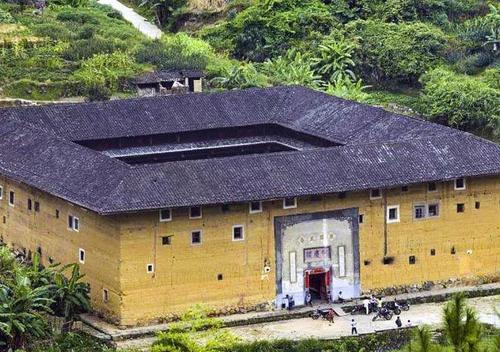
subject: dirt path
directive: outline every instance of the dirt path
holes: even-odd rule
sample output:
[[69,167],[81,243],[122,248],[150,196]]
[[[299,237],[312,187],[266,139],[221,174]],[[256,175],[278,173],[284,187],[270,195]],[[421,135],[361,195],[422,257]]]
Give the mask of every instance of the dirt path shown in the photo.
[[156,39],[160,37],[162,33],[161,29],[154,24],[148,22],[145,18],[141,16],[132,9],[124,5],[116,0],[98,0],[99,4],[108,5],[120,12],[124,19],[132,24],[136,28],[141,32],[148,37],[152,39]]
[[[261,324],[248,326],[244,326],[229,328],[234,334],[245,340],[251,341],[253,340],[286,339],[299,339],[310,338],[330,339],[348,335],[351,333],[350,323],[352,318],[356,320],[359,333],[369,333],[378,330],[383,330],[396,328],[395,321],[395,317],[389,321],[372,321],[373,315],[356,315],[354,316],[349,315],[342,317],[337,317],[334,323],[330,324],[325,320],[314,320],[307,318]],[[401,313],[401,319],[405,325],[409,318],[413,326],[426,324],[436,326],[440,325],[441,319],[442,309],[445,303],[430,303],[411,306],[410,311]],[[467,302],[478,311],[480,319],[483,323],[493,324],[500,328],[500,319],[495,315],[494,310],[495,305],[500,310],[500,296],[491,296],[471,299]]]

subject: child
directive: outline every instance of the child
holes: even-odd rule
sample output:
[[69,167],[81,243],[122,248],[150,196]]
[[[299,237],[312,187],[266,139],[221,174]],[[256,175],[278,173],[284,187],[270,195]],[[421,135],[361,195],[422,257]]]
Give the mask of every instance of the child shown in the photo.
[[351,328],[351,333],[352,335],[356,335],[358,334],[357,329],[357,324],[354,319],[352,319],[351,324],[352,330]]

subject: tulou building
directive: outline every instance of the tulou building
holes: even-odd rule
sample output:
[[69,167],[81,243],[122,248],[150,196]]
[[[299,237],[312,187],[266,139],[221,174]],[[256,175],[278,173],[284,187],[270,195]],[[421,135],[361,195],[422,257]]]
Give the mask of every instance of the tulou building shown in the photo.
[[3,242],[18,250],[40,253],[44,264],[79,262],[90,285],[93,309],[117,324],[132,325],[151,322],[201,302],[214,307],[250,307],[272,301],[279,307],[284,296],[291,294],[300,305],[307,289],[318,299],[335,298],[341,290],[346,298],[367,290],[463,277],[498,276],[500,267],[500,146],[467,133],[299,87],[280,87],[213,93],[187,94],[93,103],[51,105],[0,110],[0,234]]

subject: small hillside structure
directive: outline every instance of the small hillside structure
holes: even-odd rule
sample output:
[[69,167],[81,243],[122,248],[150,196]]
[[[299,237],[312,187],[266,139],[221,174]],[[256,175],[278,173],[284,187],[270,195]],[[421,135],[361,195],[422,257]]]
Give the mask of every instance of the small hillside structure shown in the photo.
[[74,104],[60,104],[0,109],[0,239],[16,250],[40,252],[43,262],[79,263],[90,285],[93,308],[107,319],[121,325],[147,324],[181,312],[199,302],[223,310],[236,307],[250,309],[272,302],[280,309],[287,294],[300,306],[308,290],[315,300],[334,300],[342,290],[344,298],[355,297],[367,290],[465,277],[499,277],[500,260],[500,146],[470,134],[415,118],[392,113],[383,109],[349,101],[297,86],[179,95]]
[[143,97],[148,96],[162,95],[196,93],[202,92],[202,88],[203,72],[195,70],[171,70],[167,71],[157,71],[144,74],[137,78],[135,82],[139,96]]

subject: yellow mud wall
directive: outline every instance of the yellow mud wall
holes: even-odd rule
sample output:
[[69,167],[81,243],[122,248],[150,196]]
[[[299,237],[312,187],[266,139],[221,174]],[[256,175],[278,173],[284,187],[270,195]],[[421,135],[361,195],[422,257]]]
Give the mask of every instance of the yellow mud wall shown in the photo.
[[[50,265],[49,256],[57,263],[67,264],[72,263],[79,263],[79,249],[85,249],[85,262],[80,265],[82,273],[86,274],[85,279],[91,285],[91,298],[93,309],[105,315],[110,319],[118,321],[120,309],[119,266],[120,259],[119,233],[117,224],[114,219],[103,217],[85,209],[39,191],[25,185],[0,178],[0,185],[3,189],[3,195],[0,201],[0,235],[5,243],[12,248],[29,250],[34,254],[39,246],[42,252],[41,259],[44,265]],[[80,228],[78,232],[68,229],[68,214],[79,218]],[[9,191],[15,191],[15,202],[13,207],[9,205]],[[40,212],[34,212],[34,201],[40,202]],[[104,303],[103,288],[108,290],[108,301]],[[27,204],[28,199],[32,199],[33,209],[29,212]],[[59,218],[56,217],[56,208],[59,212]]]
[[[321,196],[317,201],[309,197],[299,198],[296,209],[283,209],[282,200],[263,202],[263,213],[250,214],[248,204],[231,204],[225,212],[221,206],[203,207],[203,219],[189,219],[188,209],[173,209],[171,222],[160,222],[158,212],[143,213],[116,217],[121,227],[121,239],[122,271],[121,280],[123,311],[121,323],[126,325],[142,323],[158,318],[167,317],[173,312],[180,312],[197,303],[204,303],[215,307],[244,306],[274,300],[276,292],[275,271],[274,217],[356,207],[365,219],[359,228],[361,285],[363,290],[447,279],[451,277],[478,276],[498,273],[500,250],[500,179],[496,177],[467,179],[466,190],[455,191],[453,182],[437,183],[437,192],[427,192],[427,184],[410,185],[405,193],[400,187],[383,191],[382,199],[370,200],[368,191],[347,193],[344,198],[335,195]],[[423,202],[439,204],[439,217],[414,220],[412,205]],[[400,205],[400,222],[385,224],[386,206]],[[232,241],[232,229],[233,225],[244,225],[245,241]],[[203,233],[202,245],[191,245],[191,231],[202,229]],[[173,236],[171,245],[162,245],[162,236]],[[393,264],[384,265],[382,261],[385,256],[394,258]],[[267,274],[263,272],[266,259],[271,265],[271,272]],[[464,203],[464,213],[457,213],[457,203]],[[154,264],[154,273],[147,273],[147,264]],[[415,264],[409,264],[409,256],[415,256]],[[387,239],[387,253],[384,252],[384,238]],[[475,208],[475,202],[480,202],[479,210]],[[435,249],[435,255],[431,256],[431,249]],[[450,254],[453,246],[456,254]]]
[[[215,307],[248,306],[273,300],[276,293],[274,227],[274,218],[278,216],[308,213],[356,207],[365,219],[359,226],[361,286],[363,290],[454,278],[498,274],[500,266],[500,177],[485,177],[467,179],[465,191],[454,190],[453,182],[437,183],[437,192],[427,192],[427,184],[410,185],[405,193],[399,187],[383,191],[382,199],[370,200],[368,191],[346,193],[344,198],[334,195],[299,198],[297,208],[284,210],[282,200],[265,201],[262,213],[250,214],[248,203],[231,204],[224,211],[221,206],[203,207],[202,219],[189,219],[187,208],[173,209],[171,222],[160,222],[158,211],[105,217],[41,192],[25,185],[0,178],[3,196],[0,200],[0,235],[10,247],[30,249],[33,253],[41,246],[44,265],[51,256],[56,262],[69,263],[78,262],[78,249],[83,248],[86,253],[85,263],[80,265],[91,287],[93,308],[119,324],[130,325],[145,323],[183,311],[196,303],[203,303]],[[413,204],[439,202],[439,217],[420,220],[413,217]],[[385,224],[386,206],[400,205],[400,222]],[[234,225],[244,225],[244,241],[232,241],[232,229]],[[80,232],[68,230],[67,219],[69,214],[80,218]],[[191,233],[195,230],[203,230],[202,245],[191,245]],[[27,198],[40,202],[40,212],[27,211]],[[9,191],[15,191],[15,207],[8,206]],[[162,245],[162,236],[172,236],[171,245]],[[383,265],[383,255],[394,258],[393,264]],[[103,288],[109,291],[109,302],[103,302]],[[457,213],[457,203],[465,204],[464,213]],[[147,273],[147,264],[154,264],[154,273]],[[270,273],[264,272],[265,263],[270,263]],[[409,256],[415,256],[415,264],[409,264]],[[387,239],[387,253],[384,253],[384,238]],[[59,219],[54,215],[59,209]]]

